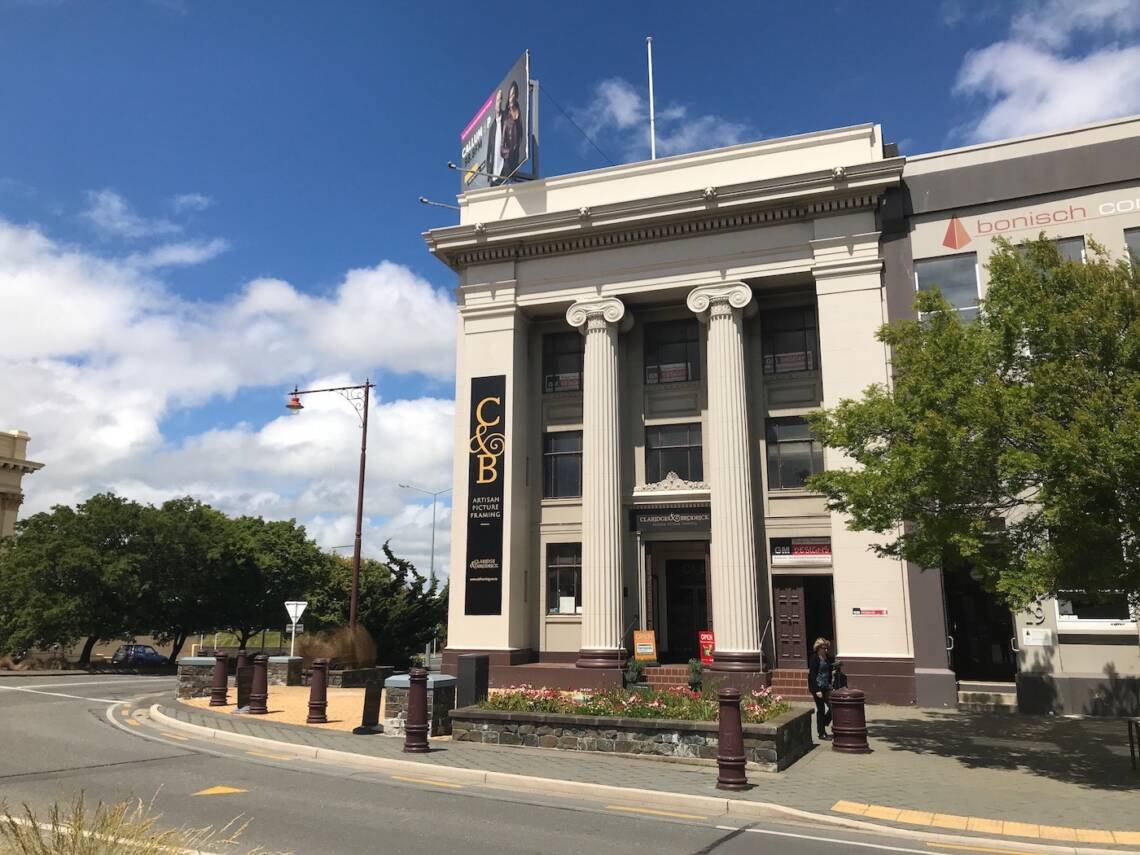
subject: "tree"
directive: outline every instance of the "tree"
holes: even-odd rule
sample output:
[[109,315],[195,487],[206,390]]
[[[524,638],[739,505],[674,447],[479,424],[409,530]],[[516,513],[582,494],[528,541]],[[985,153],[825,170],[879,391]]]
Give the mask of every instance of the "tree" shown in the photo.
[[233,542],[231,554],[232,566],[227,573],[229,595],[220,622],[239,636],[240,646],[245,647],[250,637],[261,629],[286,622],[285,601],[299,599],[318,582],[326,564],[326,557],[295,521],[266,521],[259,517],[243,516],[229,522]]
[[[383,548],[386,560],[382,562],[371,559],[361,561],[358,621],[375,638],[378,662],[402,667],[436,635],[438,625],[446,618],[446,596],[440,593],[438,580],[429,581],[409,562],[395,556],[386,541]],[[322,579],[309,594],[308,622],[319,628],[332,628],[347,625],[352,562],[339,556],[328,555]]]
[[144,535],[146,507],[111,494],[98,494],[74,509],[61,505],[18,522],[17,535],[6,544],[0,560],[0,649],[69,645],[82,638],[85,642],[78,662],[88,665],[95,642],[131,635],[143,617],[144,571],[147,555]]
[[811,426],[824,444],[843,452],[859,466],[815,475],[809,485],[827,496],[830,509],[850,514],[850,527],[886,535],[879,553],[900,557],[924,567],[971,567],[986,587],[1016,609],[1063,590],[1140,591],[1140,272],[1125,261],[1114,262],[1095,244],[1085,264],[1064,261],[1054,245],[1043,238],[1018,248],[1000,240],[989,264],[990,282],[979,318],[967,323],[937,292],[918,294],[919,319],[891,323],[877,333],[892,354],[893,385],[869,387],[861,398],[812,415]]

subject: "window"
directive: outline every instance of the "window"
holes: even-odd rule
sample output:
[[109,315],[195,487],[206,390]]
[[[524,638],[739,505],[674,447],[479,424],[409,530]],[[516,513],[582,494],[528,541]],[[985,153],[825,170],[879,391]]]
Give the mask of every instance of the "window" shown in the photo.
[[556,543],[547,545],[547,612],[552,615],[565,614],[580,614],[582,606],[581,593],[581,543]]
[[699,330],[696,318],[677,321],[654,323],[646,325],[644,350],[645,372],[645,383],[649,385],[700,380]]
[[978,313],[979,296],[977,274],[976,253],[915,261],[916,287],[918,291],[930,291],[938,288],[949,303],[957,309],[964,319],[970,320],[976,317]]
[[543,434],[543,498],[564,498],[581,496],[582,473],[582,431],[561,431]]
[[[1084,236],[1071,237],[1055,239],[1050,241],[1055,245],[1063,259],[1076,262],[1083,263],[1084,259]],[[1026,249],[1022,246],[1018,246],[1018,250],[1023,256]]]
[[815,309],[811,306],[766,311],[761,318],[763,374],[775,374],[815,370],[817,366],[817,338]]
[[1124,231],[1125,239],[1127,248],[1131,253],[1133,257],[1133,264],[1140,264],[1140,228],[1135,228]]
[[584,338],[578,331],[543,335],[543,364],[544,392],[554,392],[570,390],[580,390],[582,386],[584,347]]
[[768,483],[769,489],[795,489],[805,487],[808,476],[823,471],[823,456],[821,443],[813,437],[805,420],[798,417],[766,419],[766,432]]
[[1094,596],[1084,592],[1066,592],[1057,596],[1058,617],[1061,624],[1076,621],[1105,621],[1118,623],[1132,621],[1132,612],[1127,595],[1122,592],[1105,593]]
[[703,469],[701,424],[686,424],[652,426],[646,428],[646,478],[648,483],[661,482],[671,471],[684,480],[703,481]]

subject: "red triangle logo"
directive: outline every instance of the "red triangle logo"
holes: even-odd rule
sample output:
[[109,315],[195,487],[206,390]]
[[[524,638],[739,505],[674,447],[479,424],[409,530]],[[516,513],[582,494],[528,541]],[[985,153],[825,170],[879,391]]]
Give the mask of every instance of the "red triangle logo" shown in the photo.
[[943,246],[957,250],[967,245],[972,240],[958,218],[954,215],[948,225],[943,242]]

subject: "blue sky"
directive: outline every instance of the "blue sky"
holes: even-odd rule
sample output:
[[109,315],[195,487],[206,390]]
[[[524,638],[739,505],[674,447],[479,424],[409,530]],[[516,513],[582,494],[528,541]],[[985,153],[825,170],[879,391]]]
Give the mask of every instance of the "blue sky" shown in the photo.
[[420,206],[417,196],[452,202],[459,178],[444,165],[457,157],[458,133],[523,48],[548,95],[541,102],[542,169],[547,176],[607,165],[555,105],[565,108],[615,162],[645,158],[645,35],[653,34],[660,150],[666,154],[874,120],[909,153],[1140,112],[1140,0],[880,3],[535,3],[513,18],[502,8],[475,15],[470,4],[157,0],[0,0],[0,300],[27,319],[18,340],[0,341],[0,428],[24,428],[33,434],[32,454],[49,465],[25,484],[31,512],[111,488],[151,501],[190,491],[228,510],[300,517],[328,545],[350,541],[356,433],[348,405],[330,399],[288,423],[281,418],[281,390],[293,384],[372,376],[379,382],[379,427],[392,441],[389,460],[378,452],[369,482],[370,549],[386,535],[423,562],[431,512],[394,484],[407,479],[433,487],[449,484],[452,274],[426,253],[420,232],[453,221],[451,212]]

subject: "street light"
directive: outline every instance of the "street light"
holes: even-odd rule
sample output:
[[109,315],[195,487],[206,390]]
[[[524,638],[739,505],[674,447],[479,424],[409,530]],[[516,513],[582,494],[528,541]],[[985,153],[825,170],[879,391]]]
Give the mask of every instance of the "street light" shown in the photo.
[[351,629],[355,630],[357,622],[361,552],[363,504],[365,477],[368,417],[370,390],[375,386],[366,378],[364,384],[350,386],[300,390],[295,386],[285,407],[297,416],[304,407],[300,399],[303,395],[327,392],[336,392],[346,399],[355,409],[360,419],[362,428],[355,530],[353,549],[352,582],[350,599],[349,624]]
[[429,582],[434,582],[435,578],[434,569],[434,559],[436,516],[436,505],[438,496],[450,491],[453,488],[447,488],[436,491],[431,491],[415,485],[400,483],[401,488],[414,490],[431,496],[433,500],[432,507],[431,552],[430,557]]

